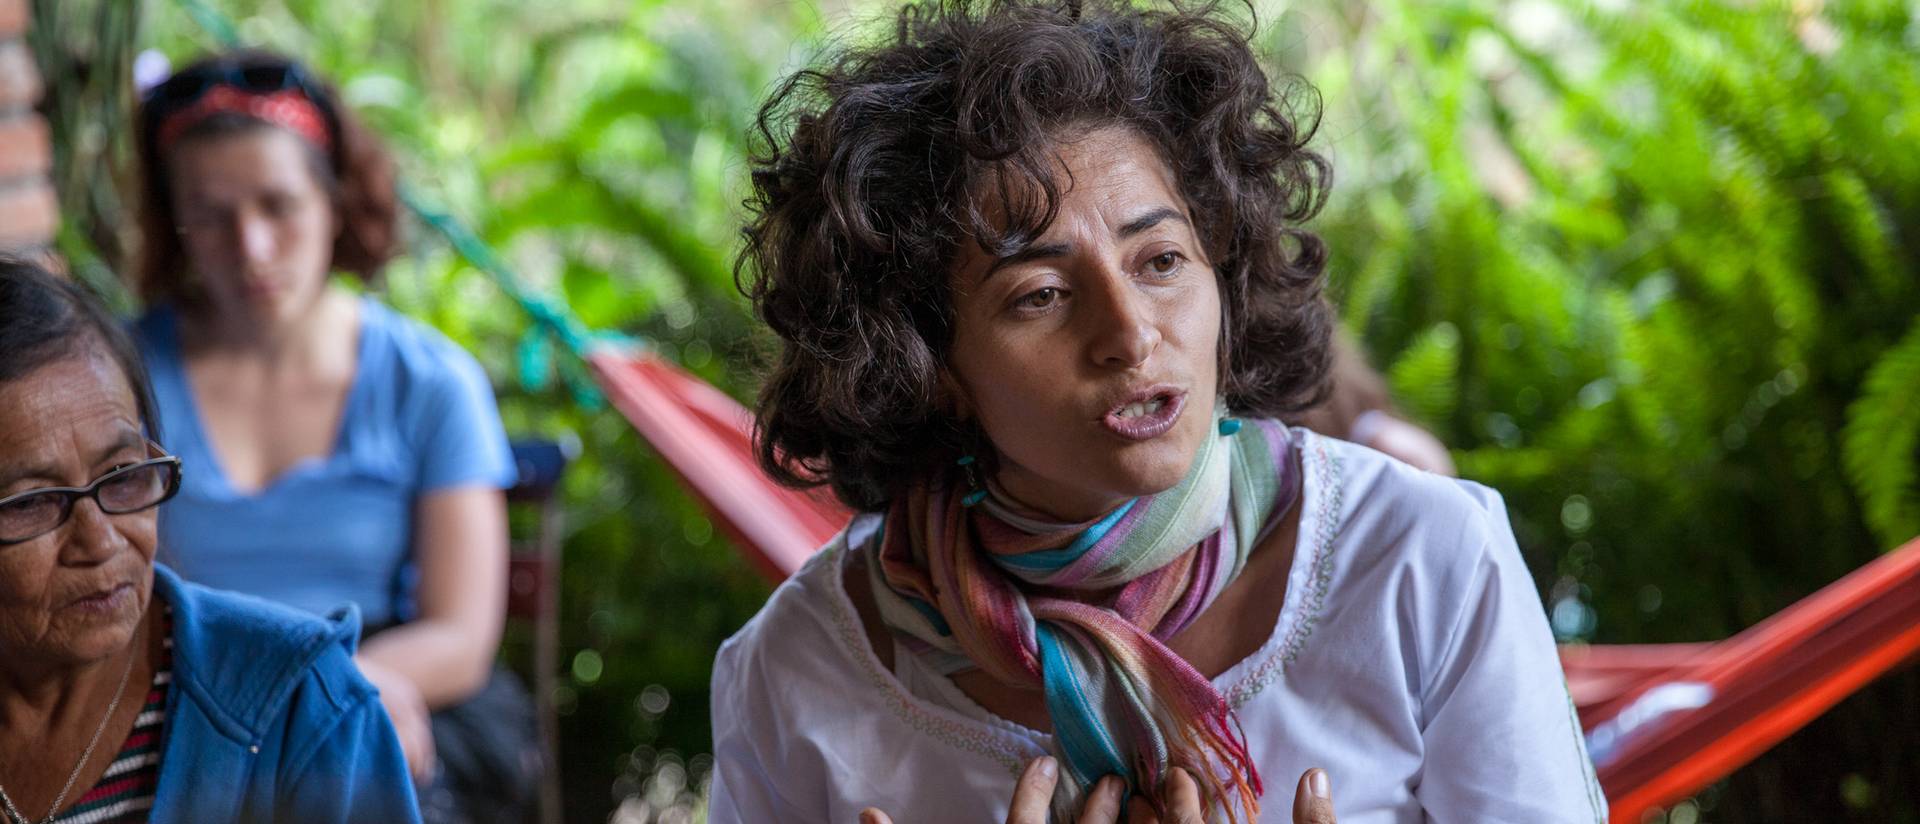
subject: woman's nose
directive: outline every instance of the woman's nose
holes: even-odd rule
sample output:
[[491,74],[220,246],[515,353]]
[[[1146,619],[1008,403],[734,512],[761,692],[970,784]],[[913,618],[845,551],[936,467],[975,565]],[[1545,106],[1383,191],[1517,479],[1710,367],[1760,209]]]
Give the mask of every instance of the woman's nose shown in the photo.
[[1123,369],[1138,367],[1148,360],[1162,340],[1153,306],[1121,272],[1114,272],[1102,277],[1097,288],[1089,290],[1091,309],[1088,320],[1093,326],[1090,351],[1093,358],[1100,366]]
[[67,564],[86,565],[101,563],[111,558],[123,548],[124,538],[109,516],[91,499],[82,499],[75,502],[66,527],[68,535],[62,545],[61,560]]
[[270,260],[274,254],[276,243],[274,231],[269,221],[262,216],[243,213],[235,216],[234,235],[244,260],[251,262],[264,262]]

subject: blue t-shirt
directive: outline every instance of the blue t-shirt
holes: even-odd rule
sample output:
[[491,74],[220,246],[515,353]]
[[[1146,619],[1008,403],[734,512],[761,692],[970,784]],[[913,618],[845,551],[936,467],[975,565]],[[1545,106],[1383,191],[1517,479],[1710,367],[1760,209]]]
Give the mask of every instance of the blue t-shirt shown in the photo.
[[323,616],[342,603],[357,604],[367,625],[376,627],[412,619],[415,591],[412,544],[415,499],[428,492],[466,486],[509,487],[516,472],[488,379],[472,356],[436,331],[404,317],[372,299],[362,299],[356,370],[331,455],[299,462],[252,495],[236,491],[226,478],[205,432],[183,366],[174,310],[160,306],[140,319],[133,329],[151,376],[164,447],[182,459],[183,477],[179,494],[159,510],[160,556],[185,578],[207,586],[247,593]]

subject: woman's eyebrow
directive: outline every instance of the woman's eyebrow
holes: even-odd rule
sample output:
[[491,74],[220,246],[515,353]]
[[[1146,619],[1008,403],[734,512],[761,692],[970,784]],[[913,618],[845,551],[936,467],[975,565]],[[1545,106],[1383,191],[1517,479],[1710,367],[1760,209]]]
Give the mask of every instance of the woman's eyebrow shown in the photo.
[[[0,489],[4,489],[23,480],[30,478],[35,478],[52,480],[57,477],[53,468],[42,465],[16,468],[10,471],[0,468]],[[0,497],[7,497],[15,493],[0,493]]]
[[1047,243],[1043,244],[1033,244],[995,260],[981,277],[979,281],[984,282],[1001,268],[1038,259],[1064,257],[1070,254],[1072,245],[1065,243]]
[[1119,238],[1127,238],[1142,233],[1167,220],[1171,219],[1190,226],[1186,218],[1177,210],[1167,207],[1157,207],[1133,219],[1119,228],[1118,233]]
[[[1031,245],[995,260],[981,277],[979,281],[984,282],[1001,268],[1038,259],[1069,256],[1073,248],[1068,243],[1047,243]],[[1152,209],[1121,226],[1116,234],[1123,239],[1142,233],[1168,220],[1173,220],[1185,225],[1191,225],[1178,210],[1163,206]]]
[[[15,468],[12,472],[0,468],[0,489],[24,479],[31,478],[47,479],[58,485],[59,471],[51,465],[39,465]],[[95,465],[104,462],[116,454],[134,447],[143,445],[144,439],[140,433],[129,431],[123,433],[116,441],[100,451],[94,461]]]
[[118,439],[101,450],[96,459],[96,463],[103,462],[118,453],[137,446],[142,446],[144,441],[142,434],[137,431],[124,430]]

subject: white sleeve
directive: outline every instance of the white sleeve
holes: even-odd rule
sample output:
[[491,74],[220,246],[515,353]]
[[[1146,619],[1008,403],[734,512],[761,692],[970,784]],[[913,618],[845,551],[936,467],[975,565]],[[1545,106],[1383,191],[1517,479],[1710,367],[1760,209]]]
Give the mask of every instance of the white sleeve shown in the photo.
[[781,731],[766,725],[765,701],[751,685],[752,673],[742,672],[738,658],[745,653],[730,641],[719,650],[713,670],[711,716],[713,735],[714,757],[707,818],[708,824],[758,824],[762,822],[811,821],[819,816],[808,815],[783,797],[770,772],[766,754]]
[[1437,617],[1453,626],[1423,686],[1422,705],[1425,766],[1415,792],[1431,822],[1482,822],[1607,824],[1606,802],[1593,771],[1537,591],[1516,546],[1504,508],[1496,494],[1487,495],[1487,533],[1464,597]]

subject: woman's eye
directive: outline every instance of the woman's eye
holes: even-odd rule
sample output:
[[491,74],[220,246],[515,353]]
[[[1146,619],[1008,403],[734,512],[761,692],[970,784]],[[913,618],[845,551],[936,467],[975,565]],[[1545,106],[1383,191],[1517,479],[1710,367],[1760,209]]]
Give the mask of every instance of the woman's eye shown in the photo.
[[1061,290],[1053,287],[1046,287],[1024,295],[1016,301],[1016,307],[1023,309],[1045,309],[1058,302]]
[[178,225],[184,229],[198,230],[218,227],[224,222],[224,216],[212,210],[200,209],[182,210],[177,216]]
[[1178,252],[1169,251],[1149,259],[1145,268],[1148,273],[1157,276],[1169,276],[1178,271],[1183,258]]

